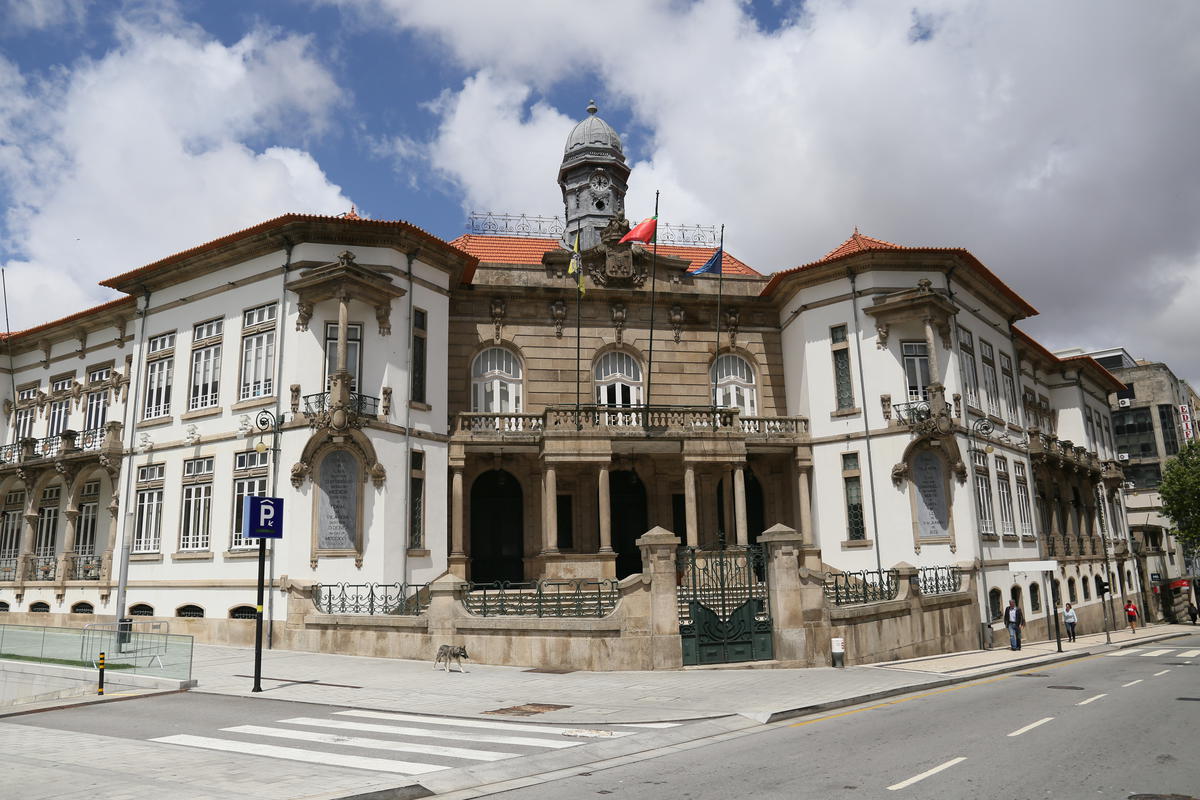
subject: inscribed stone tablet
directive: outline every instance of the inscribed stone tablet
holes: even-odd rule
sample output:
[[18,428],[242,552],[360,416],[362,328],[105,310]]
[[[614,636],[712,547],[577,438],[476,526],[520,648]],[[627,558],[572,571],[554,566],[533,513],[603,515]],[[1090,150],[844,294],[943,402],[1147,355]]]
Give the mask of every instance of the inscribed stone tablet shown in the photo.
[[941,460],[935,455],[927,451],[921,451],[913,458],[913,474],[917,497],[917,522],[920,537],[947,537],[949,532],[944,470]]
[[354,550],[358,528],[358,493],[360,489],[359,462],[346,450],[334,450],[322,460],[319,472],[319,489],[320,493],[318,523],[318,548],[324,550]]

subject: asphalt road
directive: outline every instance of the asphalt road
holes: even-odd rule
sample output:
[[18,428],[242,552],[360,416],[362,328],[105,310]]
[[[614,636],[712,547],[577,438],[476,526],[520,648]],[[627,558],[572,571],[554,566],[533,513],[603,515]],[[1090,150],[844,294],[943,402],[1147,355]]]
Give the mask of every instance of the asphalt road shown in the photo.
[[633,764],[594,771],[497,795],[506,800],[603,796],[605,800],[668,798],[695,800],[739,798],[918,798],[925,800],[1060,798],[1128,798],[1142,795],[1200,797],[1200,639],[1198,635],[916,694],[774,725],[713,744],[668,752]]

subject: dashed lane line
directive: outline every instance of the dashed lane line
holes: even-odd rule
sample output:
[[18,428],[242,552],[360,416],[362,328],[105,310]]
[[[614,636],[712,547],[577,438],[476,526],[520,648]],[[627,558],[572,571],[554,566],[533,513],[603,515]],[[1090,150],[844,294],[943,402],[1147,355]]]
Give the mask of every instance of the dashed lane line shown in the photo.
[[1165,669],[1154,674],[1153,677],[1156,677],[1164,675],[1170,672],[1172,670],[1168,669]]
[[1138,679],[1122,685],[1122,688],[1127,688],[1142,682],[1142,679]]
[[1016,737],[1053,720],[1055,717],[1047,717],[1042,719],[1007,734],[1008,737]]
[[1181,653],[1179,657],[1186,658],[1194,658],[1200,655],[1200,649],[1195,649],[1191,650],[1188,650]]
[[1106,693],[1102,693],[1075,704],[1081,706],[1089,704],[1108,695]]
[[967,757],[957,757],[933,768],[896,784],[886,787],[890,791],[894,791],[906,788],[922,780],[967,760]]

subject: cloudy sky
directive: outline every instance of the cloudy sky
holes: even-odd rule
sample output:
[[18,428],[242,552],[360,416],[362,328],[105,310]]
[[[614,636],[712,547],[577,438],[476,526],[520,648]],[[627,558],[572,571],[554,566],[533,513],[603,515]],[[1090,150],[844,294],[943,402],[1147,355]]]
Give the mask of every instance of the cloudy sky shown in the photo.
[[5,267],[14,330],[111,298],[96,281],[287,211],[339,214],[355,204],[366,217],[407,220],[448,239],[462,233],[470,210],[562,214],[556,171],[564,138],[591,98],[622,135],[633,169],[627,207],[631,219],[649,215],[658,188],[663,221],[726,225],[728,249],[765,273],[817,259],[854,230],[906,245],[966,246],[1042,312],[1024,327],[1051,348],[1125,346],[1135,356],[1168,361],[1183,378],[1200,379],[1200,280],[1200,3],[1183,0],[1145,5],[1126,2],[973,2],[969,0],[672,0],[469,2],[414,0],[0,0],[0,261]]

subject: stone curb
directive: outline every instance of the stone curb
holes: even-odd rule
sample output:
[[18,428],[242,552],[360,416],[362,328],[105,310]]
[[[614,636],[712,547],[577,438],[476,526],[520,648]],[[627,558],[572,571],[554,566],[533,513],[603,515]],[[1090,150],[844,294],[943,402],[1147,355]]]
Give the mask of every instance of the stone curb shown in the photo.
[[44,712],[72,709],[84,706],[118,702],[165,695],[181,693],[188,689],[167,689],[158,691],[148,691],[143,693],[128,695],[111,695],[84,697],[78,698],[73,702],[63,702],[59,704],[46,706],[38,704],[30,704],[35,707],[7,711],[0,713],[0,719]]

